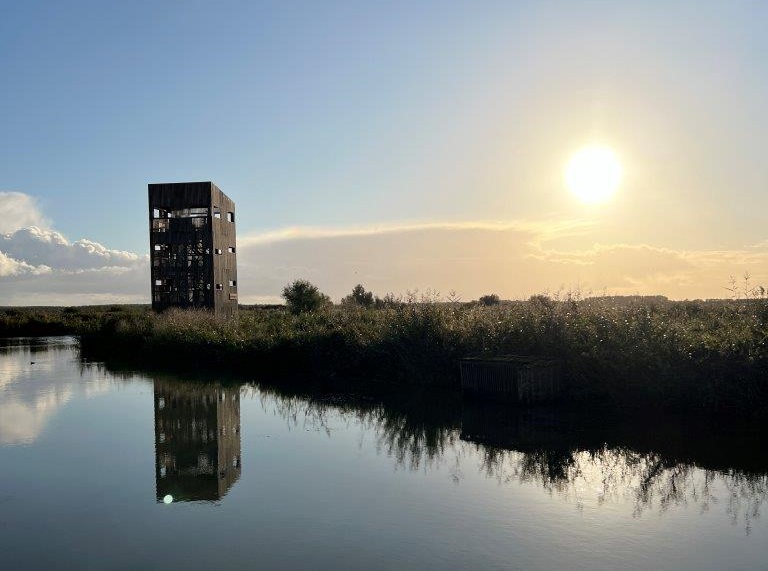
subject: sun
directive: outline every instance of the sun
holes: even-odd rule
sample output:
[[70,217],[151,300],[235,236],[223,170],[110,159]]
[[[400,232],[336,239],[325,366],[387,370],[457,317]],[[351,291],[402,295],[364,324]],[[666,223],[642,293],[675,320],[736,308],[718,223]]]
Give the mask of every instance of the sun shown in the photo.
[[615,193],[622,178],[623,170],[617,154],[610,148],[598,146],[592,146],[583,148],[574,154],[568,162],[565,171],[565,180],[568,187],[582,202],[594,204],[605,202]]

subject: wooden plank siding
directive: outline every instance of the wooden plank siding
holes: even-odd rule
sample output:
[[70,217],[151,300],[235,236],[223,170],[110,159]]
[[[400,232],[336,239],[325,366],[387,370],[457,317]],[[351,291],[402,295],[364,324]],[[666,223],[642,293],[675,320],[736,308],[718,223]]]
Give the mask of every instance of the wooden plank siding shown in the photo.
[[526,356],[507,355],[493,358],[478,358],[472,357],[463,359],[459,362],[462,392],[469,396],[482,397],[524,404],[531,404],[557,399],[561,394],[560,366],[555,360]]
[[155,378],[154,385],[155,450],[155,477],[157,502],[163,502],[165,495],[171,495],[174,501],[215,501],[223,498],[241,476],[240,395],[238,387],[228,387],[213,383],[184,383],[169,379]]
[[235,204],[216,185],[209,181],[199,182],[148,184],[152,306],[155,311],[162,311],[170,307],[211,308],[217,315],[234,315],[238,308],[235,217]]

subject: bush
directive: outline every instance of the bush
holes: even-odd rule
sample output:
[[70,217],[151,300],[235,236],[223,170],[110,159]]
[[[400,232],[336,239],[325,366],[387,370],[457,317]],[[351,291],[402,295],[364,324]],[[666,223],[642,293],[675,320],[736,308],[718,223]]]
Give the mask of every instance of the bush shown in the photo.
[[297,280],[290,284],[285,286],[283,290],[282,296],[286,301],[286,305],[290,312],[294,314],[316,311],[325,306],[331,304],[330,298],[326,295],[320,292],[317,286],[306,280]]
[[480,304],[487,306],[498,305],[500,302],[500,297],[496,294],[489,294],[481,296],[478,300]]
[[341,303],[344,305],[356,305],[367,308],[373,307],[375,302],[373,292],[367,292],[361,284],[357,284],[353,289],[351,294],[342,298]]

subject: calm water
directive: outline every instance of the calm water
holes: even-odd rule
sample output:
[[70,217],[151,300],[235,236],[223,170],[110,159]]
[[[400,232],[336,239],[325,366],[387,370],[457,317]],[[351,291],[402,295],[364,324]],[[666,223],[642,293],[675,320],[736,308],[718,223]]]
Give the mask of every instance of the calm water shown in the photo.
[[644,569],[768,570],[768,451],[759,439],[709,423],[580,419],[545,410],[518,413],[448,400],[436,404],[415,394],[398,398],[289,393],[252,383],[191,382],[165,375],[108,372],[102,365],[82,362],[70,338],[0,341],[0,568],[5,569],[436,569]]

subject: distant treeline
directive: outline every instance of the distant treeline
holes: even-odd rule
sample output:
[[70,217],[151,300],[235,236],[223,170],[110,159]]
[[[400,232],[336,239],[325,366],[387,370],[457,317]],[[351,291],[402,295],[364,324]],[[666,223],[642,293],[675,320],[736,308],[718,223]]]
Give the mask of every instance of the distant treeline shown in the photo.
[[100,360],[122,360],[136,367],[225,370],[257,378],[347,379],[351,384],[371,379],[426,385],[458,386],[456,360],[467,355],[534,354],[555,357],[561,361],[571,401],[700,410],[766,416],[768,412],[768,301],[762,299],[680,302],[657,299],[620,300],[601,298],[556,300],[540,294],[527,301],[482,303],[438,303],[405,299],[367,307],[361,304],[323,305],[314,310],[290,311],[290,307],[243,307],[235,319],[217,319],[208,312],[172,310],[156,316],[145,306],[114,306],[71,308],[9,308],[0,310],[0,335],[79,334],[84,355]]

